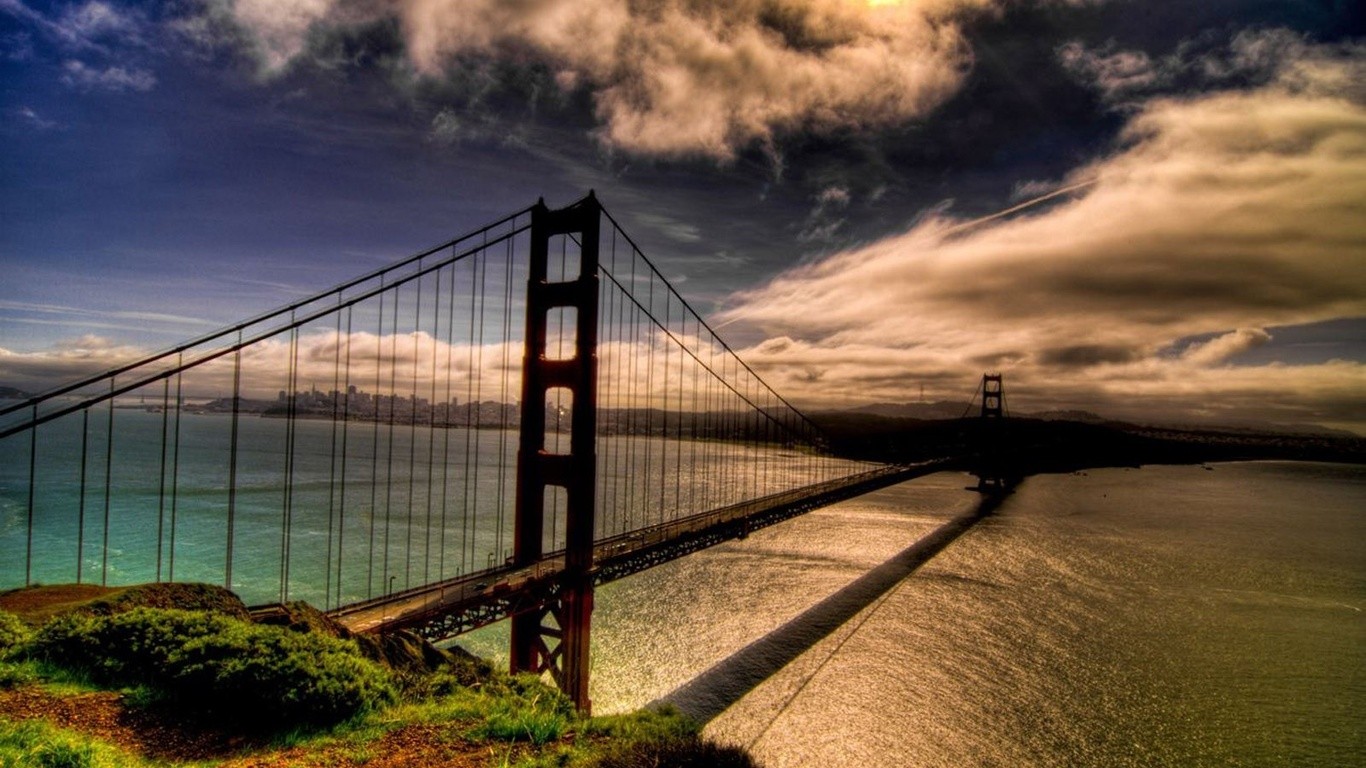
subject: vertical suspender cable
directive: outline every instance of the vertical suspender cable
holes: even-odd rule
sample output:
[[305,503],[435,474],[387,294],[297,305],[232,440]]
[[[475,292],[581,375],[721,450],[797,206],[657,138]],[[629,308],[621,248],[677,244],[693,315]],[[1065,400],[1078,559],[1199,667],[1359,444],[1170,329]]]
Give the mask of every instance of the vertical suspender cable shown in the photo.
[[[332,605],[332,580],[336,515],[337,485],[337,442],[339,427],[341,400],[341,332],[342,313],[340,307],[336,312],[335,327],[332,346],[334,354],[334,370],[333,385],[329,394],[331,405],[331,425],[329,444],[329,475],[327,509],[328,511],[327,524],[326,553],[324,567],[324,592],[323,607]],[[342,296],[338,293],[338,303]]]
[[[85,511],[87,471],[89,409],[82,409],[82,432],[81,461],[78,514],[77,543],[76,583],[82,583],[84,556]],[[30,580],[26,576],[26,583]]]
[[[698,471],[697,459],[699,414],[699,393],[700,363],[694,359],[692,366],[692,372],[690,432],[690,464],[689,471],[690,483],[689,506],[693,512],[703,511],[697,507],[696,497],[697,486],[701,481],[701,475]],[[700,361],[700,352],[701,332],[700,321],[695,319],[694,322],[697,327],[697,334],[694,340],[698,347],[698,357]]]
[[[505,242],[504,264],[503,329],[500,364],[503,373],[500,382],[500,408],[506,409],[509,395],[509,379],[511,372],[509,355],[512,338],[513,258],[513,238],[508,238]],[[498,490],[496,504],[496,524],[494,544],[500,562],[508,556],[504,548],[504,530],[506,521],[507,485],[511,475],[507,471],[507,442],[509,427],[509,417],[505,411],[500,411],[498,454]]]
[[161,582],[164,541],[165,500],[166,467],[167,463],[169,417],[169,377],[163,380],[163,391],[161,443],[160,466],[158,490],[157,552],[156,558],[155,581]]
[[343,603],[343,584],[342,580],[345,545],[346,482],[348,474],[347,468],[348,458],[351,386],[351,362],[353,307],[348,305],[346,312],[346,352],[345,375],[343,394],[341,450],[337,533],[336,562],[336,580],[337,606]]
[[432,303],[432,322],[430,364],[430,386],[427,413],[428,456],[427,465],[427,486],[425,500],[423,584],[431,584],[432,515],[435,475],[435,456],[437,420],[437,362],[439,355],[439,345],[442,291],[441,290],[442,269],[438,269],[434,275],[434,295]]
[[[417,428],[418,397],[419,335],[421,320],[422,286],[422,278],[420,275],[416,281],[416,292],[414,318],[412,380],[410,406],[407,509],[406,540],[404,556],[404,588],[411,587],[412,542],[413,538],[413,512],[415,491]],[[420,273],[422,265],[422,259],[417,264]]]
[[[298,327],[293,325],[290,330],[290,359],[287,379],[285,469],[285,482],[281,518],[279,595],[281,604],[288,601],[288,592],[290,544],[290,533],[292,526],[292,513],[294,482],[294,467],[296,432],[297,426],[296,419],[298,404]],[[291,312],[291,326],[294,319]]]
[[446,343],[445,400],[444,406],[445,420],[443,432],[442,489],[440,527],[440,542],[438,558],[438,576],[442,579],[448,578],[445,563],[447,532],[447,516],[449,487],[450,449],[451,431],[454,427],[457,408],[452,398],[452,373],[455,335],[456,275],[459,265],[452,263],[449,284],[449,295]]
[[[478,277],[478,286],[472,301],[472,314],[477,303],[478,335],[476,343],[477,352],[474,370],[478,377],[475,390],[475,402],[482,401],[484,331],[486,282],[488,267],[487,244],[485,248],[474,256],[478,268],[482,257],[482,268],[476,270]],[[476,430],[475,437],[474,470],[471,521],[470,532],[465,543],[469,546],[471,570],[477,569],[478,563],[476,550],[478,526],[479,498],[480,438],[480,434]],[[482,408],[476,417],[476,427],[482,427]]]
[[30,429],[29,474],[29,485],[27,503],[26,552],[25,565],[25,586],[32,584],[32,565],[34,521],[36,477],[37,425],[38,406],[36,402],[32,408],[32,420],[36,423]]
[[[376,520],[378,513],[378,462],[379,450],[381,389],[385,292],[381,289],[377,317],[374,393],[369,400],[368,415],[372,421],[371,460],[371,489],[368,522],[368,554],[366,587],[367,599],[374,598],[374,580],[376,537]],[[383,275],[379,286],[383,289]]]
[[237,347],[234,352],[234,367],[231,418],[228,501],[226,540],[225,571],[225,588],[232,590],[233,551],[235,527],[239,416],[240,410],[241,353],[242,331],[238,330]]
[[388,405],[386,421],[387,431],[385,501],[385,514],[384,518],[381,589],[387,594],[392,592],[389,570],[391,534],[393,479],[393,464],[395,412],[397,397],[397,378],[398,358],[397,354],[399,306],[401,302],[401,285],[397,285],[393,288],[394,296],[392,314],[392,325],[390,339],[389,382],[387,400]]
[[[670,404],[668,395],[670,355],[670,345],[667,341],[667,331],[669,319],[670,295],[667,289],[664,293],[665,302],[663,327],[665,336],[660,338],[662,349],[664,354],[663,371],[660,377],[661,401],[661,459],[659,469],[660,503],[661,519],[666,519],[668,467],[669,423],[669,410]],[[652,304],[651,309],[653,314],[654,308]]]
[[[105,475],[103,510],[102,556],[101,585],[107,585],[108,567],[110,518],[111,511],[113,442],[114,400],[112,393],[114,386],[114,380],[110,378],[111,396],[108,402],[108,412],[106,436]],[[36,440],[34,444],[36,451]]]
[[478,271],[478,261],[477,256],[471,260],[470,287],[471,294],[469,322],[469,344],[466,357],[466,375],[465,440],[464,467],[462,505],[462,522],[460,544],[460,563],[458,573],[465,574],[468,564],[465,554],[471,516],[471,504],[470,500],[471,486],[477,481],[471,473],[471,453],[478,448],[472,441],[474,437],[474,424],[477,419],[479,404],[474,401],[474,350],[475,304],[473,300],[473,289]]
[[174,448],[172,461],[171,486],[170,530],[168,560],[168,581],[175,581],[175,559],[178,516],[178,473],[180,453],[181,420],[183,404],[183,352],[178,357],[177,372],[176,376],[177,382],[175,411]]

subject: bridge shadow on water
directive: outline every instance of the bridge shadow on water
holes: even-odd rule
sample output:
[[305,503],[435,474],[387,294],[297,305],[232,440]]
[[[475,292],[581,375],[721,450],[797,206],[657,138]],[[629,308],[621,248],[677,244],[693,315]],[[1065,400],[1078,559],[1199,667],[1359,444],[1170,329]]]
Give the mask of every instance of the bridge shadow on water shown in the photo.
[[943,549],[995,510],[1003,499],[1000,495],[984,495],[973,510],[949,521],[870,571],[766,635],[721,661],[654,703],[673,705],[700,724],[710,721],[785,666],[843,625],[930,560]]

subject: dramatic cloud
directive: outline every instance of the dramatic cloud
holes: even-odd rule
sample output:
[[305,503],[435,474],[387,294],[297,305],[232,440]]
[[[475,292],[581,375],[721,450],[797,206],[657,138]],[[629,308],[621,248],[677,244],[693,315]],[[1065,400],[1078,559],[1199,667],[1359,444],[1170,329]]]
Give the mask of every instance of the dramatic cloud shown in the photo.
[[1263,329],[1239,329],[1201,344],[1192,345],[1182,353],[1182,358],[1188,361],[1203,365],[1220,364],[1242,353],[1271,341],[1272,336]]
[[155,77],[150,71],[120,66],[111,66],[103,69],[93,68],[78,60],[69,60],[64,63],[62,79],[63,83],[76,88],[87,90],[97,89],[118,92],[131,90],[144,92],[152,89],[157,82]]
[[147,21],[144,15],[139,11],[96,0],[63,6],[59,14],[45,15],[19,0],[0,0],[0,10],[28,23],[64,48],[75,51],[107,51],[107,46],[127,47],[145,45]]
[[[1274,403],[1294,402],[1299,420],[1315,419],[1315,396],[1357,405],[1360,430],[1364,365],[1350,361],[1318,366],[1229,367],[1240,353],[1269,340],[1262,328],[1366,315],[1366,110],[1359,87],[1366,73],[1364,51],[1301,48],[1275,81],[1260,88],[1150,101],[1131,118],[1118,152],[1076,171],[1067,183],[1085,184],[1078,196],[1041,214],[968,226],[935,215],[904,234],[791,271],[741,296],[721,320],[742,323],[783,345],[761,344],[747,351],[780,388],[811,400],[899,398],[924,379],[951,382],[937,396],[964,395],[984,368],[1005,367],[1017,388],[1058,405],[1122,403],[1132,393],[1192,416],[1207,397],[1224,404],[1261,399],[1261,413]],[[1218,334],[1218,338],[1171,354],[1181,339]]]
[[917,2],[867,4],[842,0],[743,0],[721,3],[710,0],[467,0],[401,0],[391,5],[339,4],[331,0],[240,0],[232,7],[240,24],[252,33],[267,67],[279,67],[304,51],[310,29],[369,20],[392,13],[402,23],[410,59],[418,71],[438,79],[473,59],[531,62],[550,69],[560,89],[591,91],[601,123],[600,138],[608,145],[639,154],[731,158],[739,148],[767,141],[780,132],[806,129],[819,131],[897,124],[926,114],[958,89],[972,60],[955,20],[963,12],[993,7],[997,0],[921,0]]
[[808,215],[797,237],[798,242],[830,242],[847,220],[840,215],[849,206],[851,199],[849,190],[841,186],[826,187],[815,196],[815,206]]
[[303,49],[309,29],[326,16],[336,5],[335,0],[234,0],[232,8],[239,22],[252,31],[256,39],[259,53],[268,68],[279,68]]
[[82,4],[69,6],[56,23],[55,29],[64,40],[76,47],[94,46],[99,41],[111,41],[123,46],[142,43],[144,20],[133,12],[96,0]]
[[1120,49],[1113,41],[1092,49],[1075,40],[1057,49],[1058,60],[1075,78],[1100,92],[1107,101],[1120,106],[1133,106],[1143,98],[1162,93],[1176,93],[1237,85],[1263,85],[1278,80],[1284,82],[1295,77],[1293,70],[1319,58],[1304,36],[1285,29],[1241,30],[1224,44],[1199,46],[1189,41],[1178,45],[1175,51],[1165,56],[1154,58],[1144,51]]
[[[519,341],[478,343],[440,339],[425,331],[390,334],[313,329],[301,332],[294,344],[286,332],[250,344],[241,349],[240,360],[233,354],[214,355],[221,347],[203,347],[183,357],[190,367],[170,385],[193,399],[231,395],[235,380],[243,397],[274,400],[280,390],[344,389],[350,384],[370,393],[416,396],[434,402],[494,401],[512,403],[520,399],[524,345]],[[755,382],[752,375],[710,339],[684,333],[676,326],[670,332],[640,333],[637,339],[600,341],[597,354],[600,377],[599,403],[602,408],[677,408],[680,402],[704,411],[739,408],[742,399],[776,410],[778,401]],[[22,353],[0,348],[0,381],[33,394],[151,356],[152,350],[116,343],[97,335],[85,335],[38,351]],[[119,376],[120,385],[170,372],[181,359],[177,356],[144,365]],[[157,380],[122,397],[163,396],[167,391],[163,380]],[[731,386],[719,386],[699,361],[704,361]],[[107,392],[107,382],[92,388],[91,394]],[[680,353],[680,344],[692,353]]]
[[47,350],[25,353],[0,348],[0,373],[7,385],[34,392],[42,390],[129,362],[142,354],[143,350],[133,346],[120,344],[92,334],[88,334],[81,337],[64,341]]
[[1059,58],[1067,69],[1082,79],[1090,82],[1108,98],[1112,99],[1133,91],[1145,91],[1167,83],[1171,75],[1159,64],[1154,62],[1147,53],[1140,51],[1113,50],[1113,44],[1100,50],[1088,49],[1075,41],[1062,47],[1059,51]]

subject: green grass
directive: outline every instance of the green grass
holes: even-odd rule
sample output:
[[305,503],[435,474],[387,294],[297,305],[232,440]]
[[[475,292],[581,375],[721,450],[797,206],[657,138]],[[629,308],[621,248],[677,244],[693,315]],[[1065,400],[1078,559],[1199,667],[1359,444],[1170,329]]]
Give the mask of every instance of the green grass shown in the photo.
[[39,677],[33,669],[31,664],[6,662],[0,661],[0,691],[37,681]]
[[0,721],[0,768],[151,768],[154,764],[109,745],[80,734],[53,726],[43,721],[28,721],[20,723]]

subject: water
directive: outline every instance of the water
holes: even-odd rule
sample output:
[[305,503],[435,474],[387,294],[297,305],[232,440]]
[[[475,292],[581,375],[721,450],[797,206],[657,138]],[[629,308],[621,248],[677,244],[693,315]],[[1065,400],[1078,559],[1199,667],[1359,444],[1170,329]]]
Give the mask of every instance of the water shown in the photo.
[[[807,650],[786,622],[970,508],[975,500],[958,475],[935,475],[832,507],[607,586],[599,591],[594,623],[592,698],[597,712],[619,711],[663,699],[710,668],[769,636],[795,646],[749,662],[777,670],[753,690],[726,690],[726,681],[710,682],[731,706],[707,726],[709,736],[749,747],[766,766],[1045,766],[1360,765],[1366,757],[1362,723],[1366,697],[1366,469],[1294,462],[1098,470],[1030,478],[1003,506],[876,600],[850,607],[853,617]],[[461,641],[480,652],[505,655],[505,635],[495,626]]]
[[[941,473],[831,507],[602,587],[594,616],[592,696],[597,713],[623,711],[661,700],[696,703],[698,689],[726,707],[706,726],[709,736],[749,747],[768,766],[1354,765],[1366,760],[1361,721],[1366,701],[1366,468],[1295,462],[1095,471],[1029,478],[995,513],[974,522],[947,547],[907,576],[899,572],[917,541],[972,512],[978,501],[963,476]],[[351,467],[344,515],[327,518],[327,480],[332,471],[331,422],[300,422],[290,596],[334,602],[422,577],[427,551],[446,561],[425,566],[441,574],[483,567],[510,537],[510,478],[498,474],[496,458],[516,448],[500,431],[381,429],[353,423],[347,437]],[[103,492],[90,492],[79,527],[80,430],[45,430],[37,461],[48,501],[37,505],[33,570],[40,582],[68,581],[79,556],[87,580],[127,583],[149,579],[176,554],[176,578],[225,579],[222,490],[228,470],[222,413],[185,416],[175,543],[151,533],[169,521],[170,509],[159,509],[161,415],[118,411],[108,553],[96,545],[103,523]],[[282,421],[243,418],[233,585],[252,602],[274,598],[281,559]],[[28,447],[11,444],[0,460],[0,584],[23,581]],[[478,464],[482,496],[467,508],[459,485],[431,482],[421,461],[410,470],[403,458],[447,445],[454,462]],[[643,438],[611,445],[612,455],[667,456],[687,473],[694,453],[680,442]],[[792,455],[709,446],[710,459],[741,468],[792,463]],[[506,627],[498,624],[459,640],[480,654],[506,659]],[[655,503],[653,479],[634,496],[635,472],[604,478],[620,497]],[[104,479],[104,435],[93,416],[86,472]],[[447,486],[452,506],[445,530],[426,519],[433,488]],[[405,508],[412,472],[423,513],[413,522],[384,510]],[[630,526],[630,508],[603,509],[601,526]],[[316,565],[318,552],[345,554],[341,577]],[[704,479],[722,495],[749,491],[713,472]],[[879,567],[893,575],[869,589],[867,575]],[[392,525],[373,553],[366,535]],[[400,461],[386,467],[390,446]]]
[[[36,442],[24,434],[0,440],[0,589],[31,583],[89,582],[116,585],[162,580],[197,581],[228,585],[250,604],[298,598],[328,608],[501,565],[513,547],[516,432],[493,429],[436,428],[414,425],[265,418],[214,412],[154,413],[141,408],[119,407],[74,414],[40,427]],[[598,438],[597,534],[604,537],[860,470],[862,466],[789,449],[631,434]],[[566,495],[553,488],[548,492],[543,552],[564,548]],[[554,432],[547,437],[549,451],[567,450],[568,434]]]

